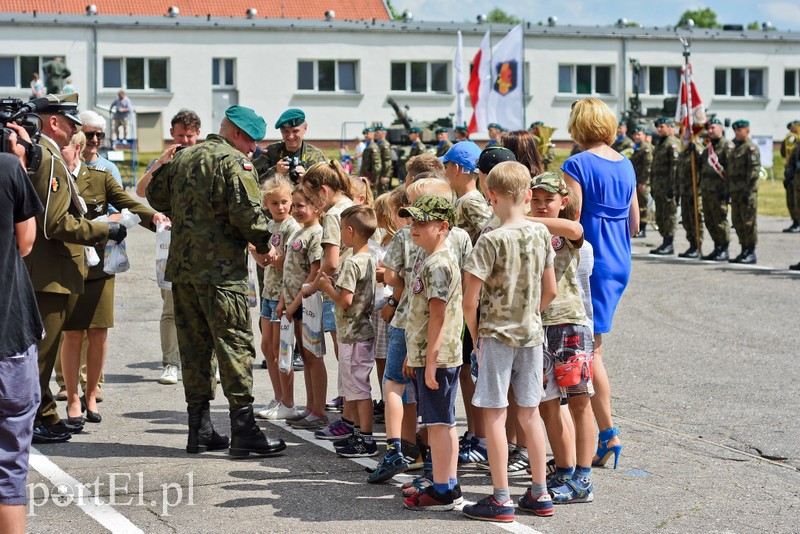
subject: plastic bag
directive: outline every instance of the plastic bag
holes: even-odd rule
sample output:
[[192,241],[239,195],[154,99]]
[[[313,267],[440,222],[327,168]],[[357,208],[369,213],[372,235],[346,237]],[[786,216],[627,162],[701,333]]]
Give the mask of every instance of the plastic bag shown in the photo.
[[278,364],[280,372],[289,373],[293,368],[292,364],[295,341],[295,332],[293,323],[284,315],[281,319],[280,324],[279,353]]
[[251,253],[247,253],[248,261],[247,259],[248,273],[248,298],[250,307],[256,307],[259,305],[258,284],[258,277],[257,264]]
[[171,222],[158,222],[156,229],[155,250],[156,273],[158,286],[162,289],[171,290],[171,283],[165,279],[165,271],[169,253],[169,249],[171,242]]
[[100,259],[95,248],[90,246],[85,246],[84,249],[85,254],[84,258],[86,267],[94,267],[100,263]]
[[[129,270],[130,265],[124,241],[119,243],[112,240],[108,240],[104,250],[104,272],[111,274],[117,274]],[[120,213],[119,223],[129,229],[141,222],[141,218],[137,215],[125,208]],[[108,222],[108,216],[104,215],[95,219],[97,221]]]
[[324,333],[322,330],[322,294],[318,291],[309,296],[302,299],[303,315],[302,342],[304,348],[312,353],[315,357],[322,358],[325,353],[325,348]]

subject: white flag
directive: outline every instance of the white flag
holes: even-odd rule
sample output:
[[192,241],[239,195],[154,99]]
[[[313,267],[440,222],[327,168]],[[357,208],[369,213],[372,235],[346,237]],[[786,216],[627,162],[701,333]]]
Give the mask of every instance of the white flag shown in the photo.
[[[521,24],[511,30],[499,43],[492,48],[490,82],[487,88],[488,94],[486,113],[487,124],[492,122],[497,123],[509,130],[517,130],[524,129],[523,108],[524,103],[523,86],[524,65],[523,50],[523,28]],[[485,127],[479,125],[479,130],[484,131]],[[482,94],[479,104],[483,98]]]
[[462,34],[459,30],[454,62],[456,93],[456,104],[455,125],[460,126],[464,124],[464,111],[465,87],[463,70],[462,47]]

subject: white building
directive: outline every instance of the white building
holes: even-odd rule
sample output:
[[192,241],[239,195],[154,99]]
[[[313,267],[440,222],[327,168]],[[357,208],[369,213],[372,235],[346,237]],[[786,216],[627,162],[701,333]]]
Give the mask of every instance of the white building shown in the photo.
[[[456,101],[453,67],[457,30],[463,31],[465,73],[489,24],[283,19],[145,16],[103,16],[0,13],[0,96],[29,97],[30,72],[51,57],[63,55],[84,107],[107,108],[120,88],[125,88],[138,112],[140,132],[168,139],[169,120],[181,107],[196,110],[203,121],[203,135],[216,130],[225,108],[233,102],[253,107],[269,120],[268,140],[280,137],[271,124],[288,107],[301,107],[309,118],[309,139],[327,141],[355,138],[365,123],[378,121],[389,124],[395,117],[385,98],[390,95],[419,122],[454,114]],[[695,78],[706,107],[723,118],[750,119],[753,133],[783,139],[788,121],[800,118],[800,32],[742,31],[529,25],[525,29],[526,119],[557,127],[556,140],[567,140],[566,124],[572,101],[588,95],[599,96],[620,114],[629,108],[628,98],[632,93],[631,58],[646,68],[641,85],[643,107],[660,107],[665,96],[677,93],[682,54],[679,35],[690,39]],[[492,25],[493,43],[499,41],[510,27]],[[467,104],[467,121],[473,111]]]

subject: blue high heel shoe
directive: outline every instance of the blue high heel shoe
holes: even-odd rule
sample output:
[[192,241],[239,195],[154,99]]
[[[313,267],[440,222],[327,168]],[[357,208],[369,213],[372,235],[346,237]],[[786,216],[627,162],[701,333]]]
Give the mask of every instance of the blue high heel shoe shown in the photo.
[[603,467],[613,453],[614,457],[614,469],[617,469],[618,459],[622,448],[621,444],[609,447],[608,444],[611,439],[619,436],[619,432],[616,427],[612,427],[599,433],[598,438],[600,442],[596,452],[597,461],[592,462],[592,467]]

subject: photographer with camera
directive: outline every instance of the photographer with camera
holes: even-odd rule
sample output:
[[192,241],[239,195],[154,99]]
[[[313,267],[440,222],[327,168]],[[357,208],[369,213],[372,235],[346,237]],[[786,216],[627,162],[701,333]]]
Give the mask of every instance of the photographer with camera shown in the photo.
[[253,162],[259,176],[259,180],[262,184],[271,174],[278,173],[289,179],[293,184],[297,184],[299,179],[312,164],[328,161],[322,150],[309,144],[304,141],[308,125],[306,121],[304,112],[299,109],[293,108],[285,111],[276,122],[275,128],[280,130],[283,140],[269,145]]
[[36,238],[32,251],[24,260],[34,288],[37,305],[45,327],[45,338],[38,342],[41,401],[36,416],[33,437],[33,443],[52,443],[69,441],[71,434],[82,431],[83,425],[69,425],[61,420],[56,410],[56,404],[49,386],[63,328],[74,308],[79,294],[83,293],[86,271],[83,246],[91,246],[109,239],[120,242],[128,235],[125,227],[117,223],[92,222],[84,218],[86,206],[78,194],[77,188],[61,156],[61,149],[67,146],[81,124],[78,114],[78,93],[66,95],[48,95],[48,106],[39,112],[41,119],[41,163],[36,171],[30,174],[30,179],[42,204],[46,207],[45,212],[37,215]]

